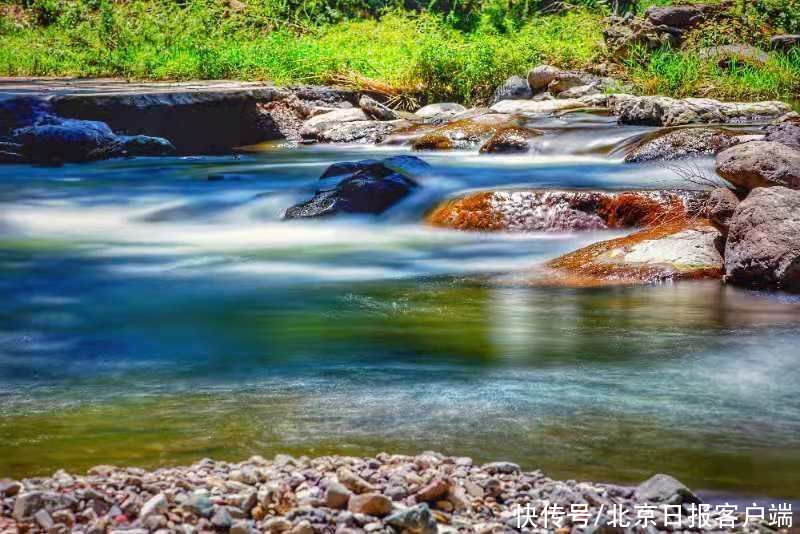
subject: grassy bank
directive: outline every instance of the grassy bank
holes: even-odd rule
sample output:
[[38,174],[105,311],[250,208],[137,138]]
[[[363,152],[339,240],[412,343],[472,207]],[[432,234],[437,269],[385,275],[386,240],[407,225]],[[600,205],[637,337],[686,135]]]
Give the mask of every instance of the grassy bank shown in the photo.
[[[243,2],[140,0],[109,2],[102,0],[28,0],[5,6],[0,23],[0,74],[10,76],[118,76],[140,79],[267,79],[282,84],[302,82],[311,83],[379,84],[391,92],[415,95],[418,99],[478,102],[486,99],[495,86],[511,74],[521,74],[536,63],[547,62],[563,67],[587,68],[603,60],[602,20],[605,8],[588,2],[560,15],[538,15],[533,4],[464,4],[409,11],[408,4],[376,6],[367,1],[350,4],[317,3],[296,5],[270,0]],[[665,50],[635,56],[617,67],[617,75],[631,82],[638,92],[744,98],[788,98],[800,89],[800,57],[773,53],[765,65],[743,64],[724,69],[689,52]],[[358,6],[369,11],[360,14]]]

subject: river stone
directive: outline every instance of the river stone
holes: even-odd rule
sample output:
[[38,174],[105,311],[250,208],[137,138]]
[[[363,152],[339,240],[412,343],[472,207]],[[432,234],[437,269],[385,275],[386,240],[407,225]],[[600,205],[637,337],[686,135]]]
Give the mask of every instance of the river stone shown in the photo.
[[354,473],[349,469],[343,467],[337,470],[337,477],[339,481],[344,487],[357,494],[370,493],[375,491],[375,487],[361,477]]
[[626,94],[614,94],[608,96],[607,105],[623,124],[636,124],[658,126],[677,126],[704,123],[725,123],[778,117],[790,111],[790,107],[785,103],[776,101],[733,103],[704,98],[692,98],[678,99],[662,96],[637,96]]
[[490,101],[491,105],[503,100],[525,100],[530,99],[533,95],[527,79],[517,76],[510,76],[507,80],[497,87]]
[[331,482],[326,489],[325,498],[325,505],[330,508],[337,509],[345,509],[351,496],[351,492],[341,484],[333,482]]
[[414,494],[414,497],[417,502],[435,502],[444,499],[447,495],[450,489],[450,484],[447,480],[440,478],[436,478]]
[[419,504],[419,505],[401,510],[385,518],[384,522],[394,528],[401,532],[411,534],[436,534],[438,531],[437,523],[431,514],[430,510],[426,504]]
[[519,465],[511,462],[504,462],[494,462],[483,465],[482,469],[491,474],[513,474],[521,472],[521,469]]
[[480,153],[525,153],[530,151],[532,140],[542,134],[542,132],[514,126],[510,126],[497,131],[480,147]]
[[18,494],[23,488],[22,484],[17,481],[9,479],[2,479],[0,482],[0,495],[7,497],[12,497]]
[[193,492],[182,505],[184,509],[198,516],[205,517],[209,517],[213,511],[213,505],[207,494],[204,492]]
[[657,474],[652,477],[638,486],[635,491],[634,496],[634,500],[638,503],[649,503],[673,505],[690,504],[701,504],[702,502],[691,490],[675,478],[665,474]]
[[318,127],[325,123],[339,123],[357,121],[367,121],[370,119],[362,109],[358,108],[344,108],[313,116],[303,123],[303,128],[308,129]]
[[369,116],[377,120],[386,121],[395,120],[399,118],[397,114],[391,109],[375,100],[367,95],[362,95],[359,101],[359,107]]
[[584,108],[585,104],[579,100],[575,99],[563,99],[559,100],[532,101],[514,100],[503,100],[493,105],[490,109],[496,113],[513,114],[544,114],[573,109]]
[[771,125],[766,128],[765,141],[778,142],[796,150],[800,150],[800,124],[796,119],[792,121],[785,121],[775,125]]
[[402,124],[395,124],[395,121],[359,120],[360,121],[332,122],[321,123],[315,130],[302,129],[301,134],[304,140],[315,139],[320,142],[329,143],[376,143],[381,141],[397,127],[401,125],[405,125],[405,121],[396,121]]
[[724,178],[738,188],[749,190],[759,187],[766,187],[780,185],[796,189],[800,187],[800,152],[780,143],[765,141],[754,141],[734,146],[723,151],[716,156],[716,171]]
[[775,287],[795,291],[800,290],[800,215],[800,191],[777,186],[766,188],[756,188],[737,207],[732,217],[725,249],[726,280],[736,284],[759,287]]
[[383,517],[391,513],[392,507],[392,501],[387,497],[378,493],[363,493],[365,494],[353,495],[350,499],[348,505],[348,511],[355,514],[362,514],[379,517]]
[[731,219],[736,208],[740,202],[737,196],[728,188],[715,188],[709,195],[707,203],[707,216],[710,222],[721,232],[723,236],[727,236]]
[[528,72],[527,79],[530,88],[535,92],[543,90],[552,82],[561,71],[562,70],[552,66],[544,64],[535,67]]
[[152,515],[162,514],[166,512],[168,504],[165,493],[158,493],[158,494],[149,499],[142,507],[139,514],[139,520],[144,521]]
[[19,521],[29,520],[38,510],[45,509],[49,512],[53,512],[58,510],[67,508],[74,509],[77,503],[73,496],[53,492],[33,491],[22,493],[17,495],[14,505],[12,516]]
[[716,9],[710,5],[700,4],[687,4],[661,7],[659,6],[652,6],[645,11],[645,18],[652,24],[656,26],[666,26],[682,30],[688,30],[706,19],[707,15]]
[[415,114],[420,117],[426,119],[437,117],[453,116],[467,111],[467,108],[460,104],[454,103],[436,103],[427,105],[417,110]]
[[637,146],[625,156],[625,163],[638,163],[654,161],[667,161],[712,155],[739,142],[739,138],[731,133],[707,128],[681,128],[648,140]]

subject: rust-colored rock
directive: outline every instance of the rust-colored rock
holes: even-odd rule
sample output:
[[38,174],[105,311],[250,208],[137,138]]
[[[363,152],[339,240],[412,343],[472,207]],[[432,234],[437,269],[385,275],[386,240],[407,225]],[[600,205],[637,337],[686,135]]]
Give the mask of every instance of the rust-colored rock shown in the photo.
[[434,133],[430,133],[421,136],[412,142],[412,149],[417,151],[428,150],[450,150],[455,148],[455,143],[448,137],[446,135]]
[[376,493],[365,493],[367,494],[355,495],[350,498],[348,506],[348,511],[352,513],[356,513],[379,517],[383,517],[391,513],[392,507],[392,503],[390,499],[383,495]]
[[414,496],[417,502],[434,502],[442,500],[448,495],[450,488],[450,484],[447,480],[440,478],[436,478],[417,492]]
[[514,126],[510,126],[497,131],[480,148],[480,153],[525,153],[530,151],[531,147],[530,143],[535,138],[542,134],[542,132]]

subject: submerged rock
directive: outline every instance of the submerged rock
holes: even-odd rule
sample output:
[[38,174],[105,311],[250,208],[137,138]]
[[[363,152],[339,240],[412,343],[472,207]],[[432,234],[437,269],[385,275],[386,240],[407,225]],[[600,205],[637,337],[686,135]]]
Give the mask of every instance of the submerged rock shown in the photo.
[[795,150],[781,143],[765,141],[754,141],[734,146],[723,151],[716,156],[716,171],[724,178],[738,188],[749,190],[759,187],[766,187],[780,185],[800,190],[800,151]]
[[409,194],[418,184],[411,177],[422,173],[430,167],[423,161],[412,156],[396,156],[382,161],[368,160],[345,164],[334,164],[322,175],[321,179],[339,178],[335,186],[319,188],[312,199],[289,208],[284,217],[288,219],[320,217],[344,213],[355,214],[380,214]]
[[639,163],[653,161],[666,161],[713,155],[742,141],[742,138],[728,131],[705,128],[684,128],[672,131],[648,140],[637,146],[625,156],[625,163]]
[[725,248],[725,262],[726,280],[736,284],[757,287],[772,287],[795,291],[800,290],[800,214],[800,191],[777,186],[766,188],[756,188],[736,208],[731,219],[729,232]]
[[445,202],[430,213],[426,219],[431,225],[462,230],[527,232],[534,231],[579,231],[648,226],[667,220],[697,214],[705,197],[705,193],[688,191],[639,191],[615,193],[578,191],[538,190],[522,191],[498,191],[477,193]]

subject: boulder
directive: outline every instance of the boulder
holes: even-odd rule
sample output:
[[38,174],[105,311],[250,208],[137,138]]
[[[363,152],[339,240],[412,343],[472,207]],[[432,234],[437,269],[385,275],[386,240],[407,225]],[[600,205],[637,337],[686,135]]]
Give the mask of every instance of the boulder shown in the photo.
[[573,71],[560,71],[548,85],[547,88],[550,93],[556,96],[565,91],[581,86],[589,85],[598,81],[598,79],[590,74]]
[[625,157],[625,163],[637,163],[655,161],[667,161],[713,155],[740,142],[740,138],[732,132],[708,128],[684,128],[670,131],[647,140],[632,149]]
[[12,142],[20,146],[19,152],[27,162],[41,163],[82,162],[129,155],[138,156],[152,155],[159,156],[174,153],[175,149],[170,142],[164,139],[145,136],[117,136],[104,122],[60,118],[53,116],[48,116],[33,125],[14,130],[11,137]]
[[676,479],[668,475],[662,474],[657,474],[652,477],[638,486],[635,490],[634,495],[635,502],[640,503],[663,504],[667,505],[698,504],[703,503],[689,488]]
[[412,140],[411,145],[413,150],[454,149],[472,149],[478,146],[488,139],[499,130],[510,127],[515,124],[511,119],[510,115],[499,113],[487,113],[480,112],[468,115],[464,114],[462,118],[457,118],[443,125],[427,130],[423,129],[424,133]]
[[40,118],[53,112],[47,100],[41,97],[34,96],[0,95],[0,138],[8,135],[15,129],[34,124]]
[[562,72],[561,69],[548,65],[544,64],[535,67],[528,72],[527,76],[527,80],[530,88],[533,92],[537,92],[545,90],[551,82],[555,79],[558,74]]
[[367,95],[362,95],[359,101],[359,107],[370,117],[376,120],[386,121],[397,120],[399,117],[396,112]]
[[731,219],[735,210],[739,203],[739,199],[730,189],[724,188],[715,188],[709,195],[706,210],[706,214],[709,220],[721,233],[725,237],[727,236]]
[[318,127],[323,124],[328,123],[342,123],[356,121],[367,121],[371,119],[361,108],[342,108],[312,116],[303,123],[303,130],[311,130]]
[[800,150],[800,121],[794,120],[788,120],[767,127],[764,141],[778,142],[796,150]]
[[510,126],[496,131],[480,148],[480,153],[526,153],[530,151],[531,147],[531,141],[542,134],[542,132],[525,128]]
[[494,112],[506,114],[547,114],[555,112],[586,107],[584,103],[576,99],[562,99],[560,100],[528,101],[520,100],[504,100],[492,105],[490,109]]
[[704,219],[673,219],[664,223],[649,227],[624,237],[596,243],[560,257],[546,264],[550,270],[539,282],[550,285],[587,286],[628,283],[652,283],[683,279],[721,278],[723,268],[722,258],[715,243],[720,239],[720,232]]
[[533,94],[527,80],[519,76],[511,76],[502,84],[497,87],[490,101],[490,105],[503,100],[526,100],[531,98]]
[[450,483],[446,480],[441,478],[437,478],[432,481],[417,491],[414,495],[415,500],[418,502],[434,502],[442,500],[446,498],[450,489]]
[[437,117],[450,117],[467,111],[467,108],[460,104],[454,103],[437,103],[435,104],[430,104],[423,107],[416,111],[415,114],[420,117],[426,119]]
[[754,141],[734,146],[719,153],[716,159],[716,171],[724,178],[736,187],[747,190],[751,190],[758,187],[784,186],[796,189],[800,188],[800,152],[780,143],[767,141]]
[[456,148],[456,144],[451,138],[444,134],[440,133],[430,133],[421,136],[413,140],[411,146],[414,151],[434,150],[448,150]]
[[561,91],[557,94],[557,98],[562,99],[574,99],[590,97],[590,96],[602,94],[602,89],[600,83],[590,83],[588,84],[575,86]]
[[761,119],[778,117],[790,111],[790,107],[783,102],[771,101],[744,103],[727,103],[712,99],[700,98],[677,99],[661,96],[636,96],[625,94],[615,94],[608,97],[607,104],[613,113],[618,116],[620,122],[626,124],[636,124],[656,126],[675,126],[706,123],[722,123],[761,120]]
[[800,35],[792,34],[782,34],[774,36],[770,39],[770,48],[777,51],[788,52],[796,47],[800,46]]
[[771,287],[794,291],[800,290],[800,215],[800,191],[778,186],[766,188],[756,188],[736,208],[731,219],[725,250],[725,264],[726,280],[735,284],[756,287]]
[[360,121],[337,122],[329,122],[320,124],[315,130],[302,130],[301,135],[305,141],[317,141],[323,143],[377,143],[383,140],[396,129],[408,125],[404,120],[395,121],[359,120]]
[[[352,163],[347,172],[342,166],[329,168],[323,175],[323,179],[337,178],[339,182],[332,186],[323,186],[317,189],[315,196],[311,199],[291,207],[285,213],[285,219],[313,218],[344,213],[355,214],[380,214],[405,197],[419,185],[410,177],[421,174],[429,167],[426,163],[412,156],[396,156],[382,161],[368,160]],[[347,487],[347,482],[340,480]]]
[[655,26],[665,26],[681,30],[689,30],[705,20],[711,15],[718,11],[720,7],[704,4],[685,4],[687,5],[657,6],[652,6],[645,11],[645,16],[646,20]]
[[702,60],[706,60],[715,61],[720,68],[730,68],[734,62],[738,64],[745,63],[759,65],[763,65],[768,61],[769,57],[767,53],[760,49],[748,44],[732,44],[703,48],[697,51],[697,57]]
[[666,46],[679,46],[682,31],[664,26],[658,26],[645,19],[638,17],[630,17],[612,16],[605,19],[603,34],[606,47],[610,55],[617,59],[626,59],[632,51],[643,48],[647,50],[654,50]]
[[435,226],[471,231],[499,231],[522,232],[545,231],[580,231],[651,226],[661,221],[698,215],[705,200],[705,193],[688,191],[639,191],[615,193],[582,191],[531,190],[495,191],[475,193],[445,202],[433,210],[427,217],[427,222]]
[[384,519],[384,522],[395,529],[399,532],[409,534],[436,534],[438,531],[437,523],[426,504],[420,504],[415,506],[398,511]]

